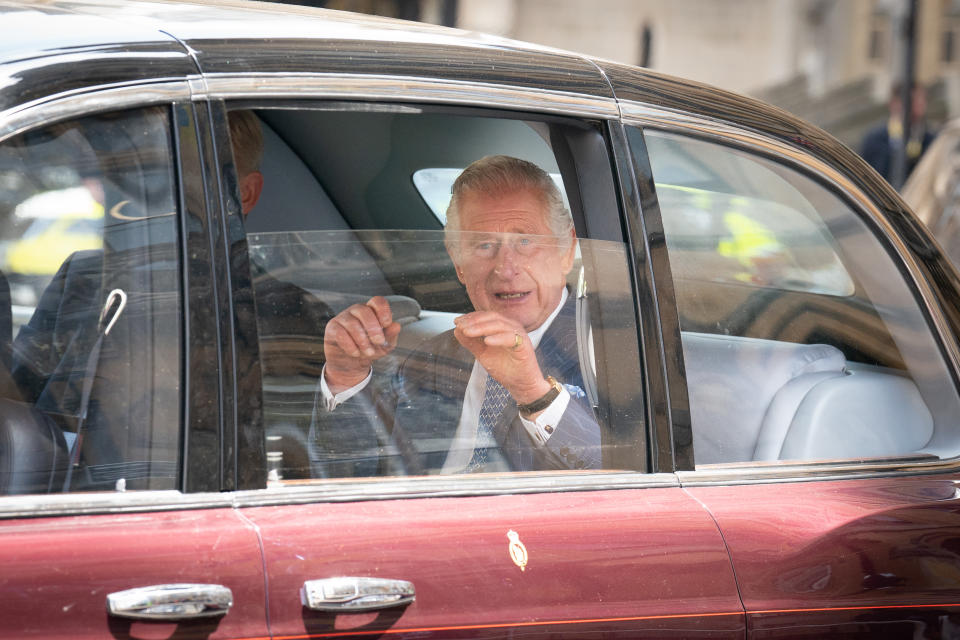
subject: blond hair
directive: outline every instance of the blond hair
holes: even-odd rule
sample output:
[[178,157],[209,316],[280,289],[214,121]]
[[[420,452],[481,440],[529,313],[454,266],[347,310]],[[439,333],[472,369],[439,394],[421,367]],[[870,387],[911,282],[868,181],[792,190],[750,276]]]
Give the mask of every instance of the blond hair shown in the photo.
[[242,178],[251,173],[259,170],[263,149],[263,136],[260,122],[251,110],[236,110],[228,112],[228,119],[231,143],[239,177]]

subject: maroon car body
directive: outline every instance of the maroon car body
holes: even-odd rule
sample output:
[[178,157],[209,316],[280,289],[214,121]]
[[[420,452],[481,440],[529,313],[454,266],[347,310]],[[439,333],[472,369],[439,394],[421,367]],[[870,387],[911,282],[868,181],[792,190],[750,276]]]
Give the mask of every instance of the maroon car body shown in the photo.
[[[960,278],[894,192],[858,158],[826,134],[772,107],[712,88],[622,65],[476,34],[328,11],[265,4],[70,0],[0,4],[0,266],[0,523],[0,637],[305,639],[310,638],[946,638],[960,635],[960,395]],[[581,242],[569,296],[577,305],[577,344],[586,395],[602,429],[602,469],[452,473],[442,465],[415,476],[387,433],[373,453],[359,445],[337,458],[323,449],[325,438],[349,443],[356,434],[319,434],[316,417],[325,312],[373,294],[386,295],[404,327],[399,352],[413,352],[470,306],[447,260],[442,230],[451,177],[475,158],[496,152],[538,162],[562,187]],[[29,226],[72,216],[92,221],[103,240],[91,248],[65,232],[69,257],[55,273],[20,273],[7,254],[30,255]],[[263,132],[264,196],[244,220],[230,113],[250,111]]]

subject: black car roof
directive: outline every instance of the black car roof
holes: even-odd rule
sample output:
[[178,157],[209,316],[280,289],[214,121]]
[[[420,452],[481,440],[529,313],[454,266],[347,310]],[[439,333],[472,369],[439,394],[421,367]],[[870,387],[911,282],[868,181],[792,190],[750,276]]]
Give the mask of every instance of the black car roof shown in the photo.
[[[172,61],[190,52],[202,73],[292,72],[355,73],[418,75],[418,69],[429,70],[429,76],[452,80],[475,81],[557,90],[611,98],[611,89],[595,65],[585,57],[455,29],[336,11],[259,2],[129,2],[117,0],[68,0],[51,5],[46,3],[0,3],[0,64],[52,56],[117,54],[121,52],[164,54]],[[151,76],[149,66],[162,67],[162,61],[149,61],[144,71]]]
[[482,84],[586,96],[609,101],[608,113],[617,99],[731,123],[764,133],[796,147],[807,148],[882,192],[887,191],[871,175],[864,176],[862,163],[823,131],[775,107],[717,88],[639,68],[554,49],[456,29],[324,9],[242,0],[74,0],[13,2],[0,0],[0,114],[49,96],[97,86],[122,85],[202,75],[283,74],[364,74]]
[[[299,73],[339,73],[408,76],[564,92],[609,99],[617,98],[682,109],[732,121],[753,120],[760,129],[779,129],[778,136],[797,139],[801,130],[814,133],[808,125],[763,103],[712,87],[574,53],[451,28],[324,9],[244,0],[77,0],[12,2],[0,0],[0,75],[16,75],[18,64],[52,57],[51,81],[65,83],[64,90],[97,72],[104,73],[103,83],[182,77],[190,74]],[[0,95],[0,112],[8,101]],[[16,100],[26,102],[21,92]]]

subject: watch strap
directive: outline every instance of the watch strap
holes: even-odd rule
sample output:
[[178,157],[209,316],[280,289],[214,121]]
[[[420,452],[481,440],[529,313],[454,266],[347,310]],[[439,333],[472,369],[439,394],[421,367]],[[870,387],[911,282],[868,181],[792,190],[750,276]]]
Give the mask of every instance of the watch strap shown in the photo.
[[547,408],[559,396],[563,389],[562,385],[552,376],[547,376],[546,380],[551,386],[550,390],[539,398],[529,403],[522,404],[518,404],[518,409],[520,414],[526,416],[539,412]]

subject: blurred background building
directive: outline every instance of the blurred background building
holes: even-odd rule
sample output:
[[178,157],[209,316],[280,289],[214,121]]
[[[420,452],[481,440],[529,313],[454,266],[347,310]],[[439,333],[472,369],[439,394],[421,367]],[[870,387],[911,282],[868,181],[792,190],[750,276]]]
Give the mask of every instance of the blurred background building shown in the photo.
[[581,0],[293,0],[297,3],[378,14],[480,31],[594,55],[704,82],[770,101],[829,131],[856,150],[869,126],[886,120],[889,93],[907,73],[928,89],[928,119],[933,126],[960,114],[960,0],[594,0],[588,3]]

